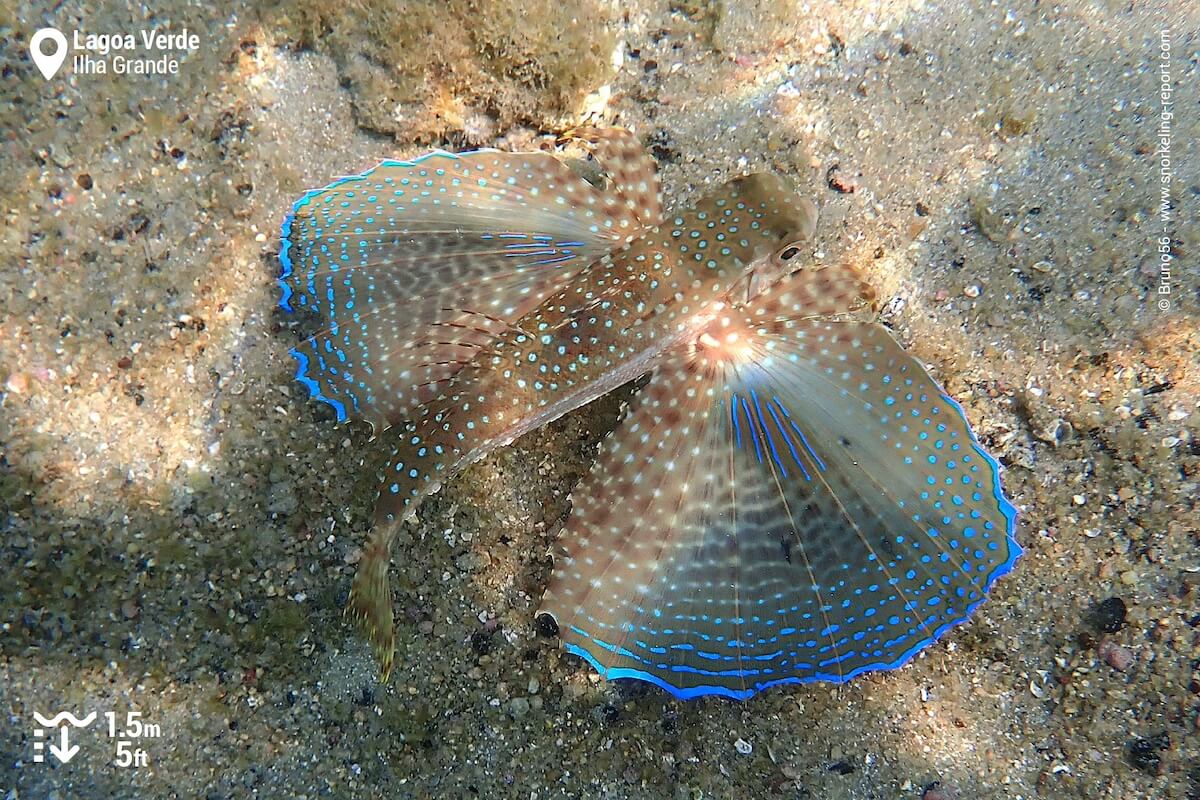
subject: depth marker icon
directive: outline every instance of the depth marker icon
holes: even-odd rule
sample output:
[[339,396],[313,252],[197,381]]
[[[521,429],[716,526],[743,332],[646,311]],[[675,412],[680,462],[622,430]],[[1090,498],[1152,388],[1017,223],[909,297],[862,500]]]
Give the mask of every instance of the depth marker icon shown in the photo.
[[34,718],[38,725],[34,730],[34,735],[37,740],[34,744],[34,763],[41,763],[45,761],[43,737],[45,737],[47,728],[52,730],[64,722],[59,730],[59,740],[57,744],[52,742],[49,746],[50,753],[63,764],[68,763],[80,750],[79,745],[71,745],[69,738],[69,730],[71,726],[82,728],[87,727],[96,717],[95,711],[81,719],[68,712],[61,712],[50,719],[34,711]]

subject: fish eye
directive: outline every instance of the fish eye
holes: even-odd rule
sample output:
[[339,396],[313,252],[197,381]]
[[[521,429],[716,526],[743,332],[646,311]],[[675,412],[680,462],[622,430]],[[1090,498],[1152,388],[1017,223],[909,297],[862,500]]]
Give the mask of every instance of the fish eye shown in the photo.
[[778,255],[778,259],[783,262],[787,262],[793,259],[800,252],[799,248],[793,245],[789,245],[782,250]]

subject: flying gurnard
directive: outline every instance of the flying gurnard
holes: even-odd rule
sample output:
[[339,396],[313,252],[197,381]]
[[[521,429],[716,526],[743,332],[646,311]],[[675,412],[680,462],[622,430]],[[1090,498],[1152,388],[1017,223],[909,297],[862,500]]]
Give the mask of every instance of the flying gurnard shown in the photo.
[[1014,508],[1001,493],[998,466],[975,439],[960,408],[872,316],[872,293],[850,267],[814,263],[811,253],[818,209],[778,176],[757,173],[731,180],[688,209],[664,215],[655,164],[629,131],[583,128],[570,134],[590,152],[591,174],[548,153],[434,152],[411,161],[390,161],[300,197],[282,226],[282,307],[318,316],[321,329],[294,348],[298,380],[342,419],[367,419],[390,451],[378,478],[375,525],[358,566],[347,609],[371,642],[385,680],[394,666],[394,627],[388,575],[393,534],[444,482],[484,455],[638,377],[650,375],[575,492],[540,612],[553,618],[565,647],[607,677],[647,680],[682,698],[710,694],[744,698],[772,685],[819,680],[841,682],[866,671],[897,668],[970,614],[1018,557]]

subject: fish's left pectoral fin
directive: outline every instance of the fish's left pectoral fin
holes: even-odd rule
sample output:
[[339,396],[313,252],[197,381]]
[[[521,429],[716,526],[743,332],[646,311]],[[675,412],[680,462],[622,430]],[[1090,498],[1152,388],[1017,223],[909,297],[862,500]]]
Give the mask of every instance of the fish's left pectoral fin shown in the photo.
[[[866,671],[897,668],[953,626],[966,620],[996,579],[1010,569],[1021,551],[1013,537],[1015,510],[1001,493],[998,464],[978,445],[960,408],[879,324],[774,317],[757,325],[750,340],[714,357],[695,347],[682,347],[662,361],[578,489],[542,610],[553,617],[568,650],[586,659],[606,678],[630,677],[653,682],[679,698],[714,694],[743,699],[771,685],[821,680],[840,682]],[[753,328],[754,308],[743,322]]]
[[621,195],[595,188],[552,154],[481,150],[457,155],[436,151],[411,161],[390,161],[305,194],[295,202],[281,230],[280,307],[302,312],[315,329],[291,350],[297,362],[296,377],[315,398],[334,408],[339,420],[365,419],[381,430],[407,418],[413,409],[437,396],[458,370],[592,262],[620,247],[645,228]]

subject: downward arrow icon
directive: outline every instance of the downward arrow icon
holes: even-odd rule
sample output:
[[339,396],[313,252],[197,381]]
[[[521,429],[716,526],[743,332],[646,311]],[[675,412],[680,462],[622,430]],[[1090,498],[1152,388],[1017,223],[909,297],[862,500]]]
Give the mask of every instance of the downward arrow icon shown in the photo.
[[66,764],[79,752],[80,748],[78,745],[71,745],[69,742],[68,727],[64,725],[60,730],[60,745],[50,744],[49,749],[51,752],[61,763]]

